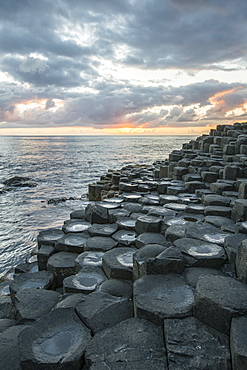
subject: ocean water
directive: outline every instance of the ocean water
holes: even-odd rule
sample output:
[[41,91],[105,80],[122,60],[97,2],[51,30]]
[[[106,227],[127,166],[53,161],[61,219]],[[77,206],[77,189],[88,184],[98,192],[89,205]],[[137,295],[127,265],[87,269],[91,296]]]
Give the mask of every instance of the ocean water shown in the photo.
[[[16,176],[30,177],[38,186],[31,188],[27,187],[17,188],[0,195],[0,278],[14,266],[30,257],[30,252],[36,245],[36,238],[39,231],[52,227],[61,227],[72,210],[79,209],[85,202],[88,184],[95,181],[109,169],[119,169],[125,165],[135,163],[144,164],[151,164],[157,160],[164,160],[172,150],[181,148],[183,143],[195,138],[195,136],[49,136],[25,136],[0,136],[0,186],[4,181]],[[77,200],[68,200],[55,205],[46,203],[49,199],[61,197],[69,198],[73,197]]]

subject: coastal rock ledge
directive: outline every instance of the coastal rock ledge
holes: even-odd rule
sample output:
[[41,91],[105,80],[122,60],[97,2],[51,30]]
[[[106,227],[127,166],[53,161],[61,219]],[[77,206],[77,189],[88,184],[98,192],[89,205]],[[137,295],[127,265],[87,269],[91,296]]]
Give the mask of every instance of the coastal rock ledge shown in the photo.
[[236,123],[232,125],[220,125],[209,133],[187,143],[181,148],[151,165],[129,165],[117,171],[110,170],[94,184],[89,184],[89,198],[81,209],[74,210],[61,228],[45,230],[39,233],[37,240],[37,261],[16,266],[13,278],[1,283],[0,308],[0,368],[7,370],[32,369],[89,370],[247,370],[247,123]]

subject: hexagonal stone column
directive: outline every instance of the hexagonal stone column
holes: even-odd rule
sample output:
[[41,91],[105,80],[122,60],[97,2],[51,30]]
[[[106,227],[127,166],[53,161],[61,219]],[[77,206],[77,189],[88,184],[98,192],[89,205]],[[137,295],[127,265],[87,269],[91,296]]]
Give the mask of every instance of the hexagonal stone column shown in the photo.
[[121,279],[132,280],[133,264],[133,256],[136,251],[136,248],[124,247],[119,247],[106,252],[102,259],[102,266],[105,273],[108,278],[117,278]]
[[59,252],[54,254],[49,258],[49,259],[47,263],[47,270],[50,272],[54,273],[56,280],[57,286],[62,286],[64,278],[69,276],[75,273],[75,260],[79,254],[67,252]]
[[66,277],[63,281],[63,289],[64,293],[80,293],[89,294],[96,290],[106,279],[106,278],[101,268],[97,267],[92,271],[79,271],[76,275],[72,275],[68,277]]
[[135,317],[142,318],[152,321],[157,325],[162,325],[165,318],[182,317],[190,316],[192,313],[192,308],[194,301],[194,295],[190,286],[179,275],[173,274],[167,275],[151,275],[145,276],[134,282],[134,305]]
[[44,289],[49,289],[53,286],[54,282],[54,276],[53,274],[46,271],[38,271],[40,272],[30,273],[24,273],[16,275],[10,285],[9,288],[12,302],[14,303],[15,301],[15,295],[22,290],[31,288]]
[[37,237],[38,246],[40,249],[41,245],[48,245],[55,246],[55,242],[59,239],[63,237],[64,235],[63,231],[59,229],[53,228],[51,229],[44,230],[40,232],[39,233]]
[[232,369],[235,370],[246,370],[247,368],[247,340],[246,342],[247,334],[247,316],[242,316],[244,317],[235,317],[233,318],[231,323],[230,340],[230,344],[232,360]]
[[189,238],[182,238],[175,241],[174,244],[181,252],[186,262],[187,266],[219,268],[225,263],[227,258],[223,247],[213,243],[208,243],[197,239]]
[[21,332],[19,339],[20,350],[21,368],[25,370],[47,369],[46,370],[58,368],[63,369],[72,369],[79,370],[83,364],[83,358],[86,346],[87,346],[91,339],[90,331],[81,321],[75,313],[73,308],[62,308],[51,311],[48,315],[42,317],[30,327]]
[[62,229],[64,233],[81,233],[87,230],[88,230],[91,225],[89,222],[81,220],[70,219],[70,220],[65,221],[63,226]]
[[104,254],[103,252],[89,251],[88,251],[81,253],[75,260],[75,269],[76,273],[78,272],[86,267],[101,267],[102,265],[102,258]]
[[61,238],[55,242],[55,250],[58,251],[64,251],[74,253],[82,253],[84,250],[84,246],[86,242],[87,238],[81,236],[74,233],[70,233],[66,235],[65,235]]
[[247,315],[247,285],[229,277],[219,276],[208,276],[199,277],[196,289],[194,311],[194,316],[206,324],[224,333],[229,335],[231,318],[235,316]]
[[140,217],[136,220],[136,224],[135,227],[136,231],[140,234],[146,232],[153,232],[157,233],[160,231],[161,219],[153,216],[149,216],[145,215]]
[[105,329],[113,326],[120,322],[133,317],[133,307],[132,303],[128,298],[113,296],[107,293],[103,292],[94,292],[89,295],[82,301],[77,304],[75,308],[78,315],[85,324],[92,330],[93,334]]
[[164,332],[167,351],[169,370],[177,370],[184,369],[189,370],[202,369],[227,370],[231,369],[231,361],[229,349],[229,341],[227,336],[223,334],[213,330],[202,323],[194,317],[189,317],[182,319],[168,319],[164,320]]
[[92,369],[110,369],[153,370],[157,369],[162,370],[167,370],[166,357],[163,339],[162,329],[150,322],[133,318],[133,319],[126,320],[110,328],[100,332],[95,335],[88,346],[86,351],[85,358],[86,365]]
[[118,243],[113,239],[111,237],[95,236],[94,237],[88,238],[84,247],[85,251],[93,251],[104,252],[109,250],[117,246]]

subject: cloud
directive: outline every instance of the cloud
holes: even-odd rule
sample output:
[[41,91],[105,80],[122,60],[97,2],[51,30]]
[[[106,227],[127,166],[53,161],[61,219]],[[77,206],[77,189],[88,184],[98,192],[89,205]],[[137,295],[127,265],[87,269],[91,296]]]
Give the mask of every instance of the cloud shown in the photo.
[[[245,115],[245,103],[247,99],[247,89],[246,84],[237,80],[229,82],[210,76],[216,71],[223,72],[230,76],[235,72],[242,71],[246,74],[247,10],[245,0],[237,0],[233,2],[206,0],[171,0],[167,1],[107,0],[62,0],[56,1],[44,0],[40,2],[9,0],[0,2],[1,35],[0,70],[8,78],[2,82],[0,102],[1,118],[6,128],[9,124],[19,126],[67,125],[90,126],[98,128],[128,125],[149,127],[195,125],[204,125],[209,121],[233,121],[235,117]],[[176,79],[182,78],[180,85],[173,83],[173,70],[177,71]],[[207,78],[195,80],[201,71],[208,71]],[[191,78],[191,82],[182,83],[182,79],[185,74]],[[148,72],[156,75],[145,80],[143,76]],[[64,103],[59,105],[56,99],[60,100]],[[133,78],[127,75],[131,70]]]

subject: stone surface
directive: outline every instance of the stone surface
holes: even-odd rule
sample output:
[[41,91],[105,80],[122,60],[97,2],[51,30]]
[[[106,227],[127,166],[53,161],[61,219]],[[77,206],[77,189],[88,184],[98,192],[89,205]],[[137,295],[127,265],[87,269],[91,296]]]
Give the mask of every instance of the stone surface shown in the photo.
[[157,369],[162,370],[167,370],[166,357],[163,340],[162,329],[158,327],[150,322],[133,318],[133,319],[126,320],[110,328],[100,332],[95,335],[86,349],[85,360],[86,364],[92,369],[105,369],[101,366],[107,365],[107,369],[132,370],[136,370],[140,369],[145,370],[153,370]]
[[136,236],[137,238],[137,234],[135,231],[127,230],[120,230],[113,234],[112,238],[119,244],[125,246],[129,246],[134,244],[135,242]]
[[41,272],[31,273],[25,273],[17,275],[15,277],[11,283],[9,288],[12,302],[13,304],[15,301],[15,297],[16,293],[21,291],[22,290],[32,288],[47,289],[51,288],[54,282],[54,276],[53,274],[46,271],[39,271]]
[[236,274],[239,279],[244,282],[247,283],[247,240],[243,240],[237,249],[235,265],[236,265]]
[[231,318],[235,316],[247,315],[247,285],[229,277],[219,276],[211,276],[203,276],[199,278],[196,289],[194,311],[194,316],[206,324],[224,333],[229,335]]
[[152,216],[145,215],[140,217],[136,220],[135,228],[138,233],[141,234],[145,232],[153,232],[157,233],[160,231],[160,227],[161,219],[156,217]]
[[202,276],[209,275],[213,275],[228,276],[227,274],[220,270],[214,269],[215,268],[203,267],[190,267],[185,269],[182,275],[182,277],[186,280],[188,284],[194,288],[196,288],[197,283],[200,277]]
[[133,283],[127,280],[115,279],[110,279],[105,281],[99,286],[98,290],[112,295],[114,296],[121,297],[132,298],[133,294]]
[[123,279],[132,280],[133,262],[133,255],[137,250],[135,248],[125,247],[119,247],[105,253],[102,259],[102,266],[105,273],[108,278],[116,278]]
[[0,333],[4,332],[4,331],[10,327],[14,326],[16,323],[16,321],[12,319],[11,319],[4,318],[0,319]]
[[193,317],[189,317],[182,319],[168,319],[164,320],[164,333],[167,352],[169,370],[212,370],[231,370],[231,361],[229,349],[228,337],[225,335],[218,332],[214,331]]
[[186,233],[185,233],[187,238],[192,238],[202,240],[206,242],[213,243],[220,245],[224,245],[225,236],[226,237],[230,235],[230,234],[220,230],[212,225],[205,223],[197,222],[199,223],[197,223],[193,225],[188,225],[186,228]]
[[90,236],[110,236],[114,234],[117,230],[118,229],[118,225],[114,224],[92,224],[88,229]]
[[73,369],[77,370],[81,369],[85,349],[91,338],[90,331],[81,321],[75,313],[73,308],[61,308],[52,311],[48,315],[44,316],[38,320],[30,327],[22,331],[19,337],[19,341],[21,364],[21,369],[25,370],[29,370],[46,369],[44,370],[55,369],[69,370]]
[[103,224],[108,223],[109,218],[108,213],[108,209],[104,207],[97,203],[92,203],[88,205],[85,210],[85,219],[92,224],[96,223],[97,224]]
[[49,258],[49,259],[47,263],[47,271],[51,272],[55,275],[56,281],[57,286],[62,286],[64,278],[65,278],[75,273],[75,260],[78,255],[79,254],[67,252],[59,252],[54,254]]
[[37,319],[44,315],[49,313],[53,307],[57,304],[61,296],[60,294],[51,290],[30,288],[22,290],[16,294],[16,301],[15,305],[16,311],[16,319],[24,323],[28,321],[32,321]]
[[63,237],[64,235],[63,231],[59,229],[54,228],[50,229],[44,230],[40,232],[39,233],[37,237],[38,247],[39,247],[42,245],[50,245],[55,246],[55,242],[59,239]]
[[0,368],[4,370],[20,370],[19,348],[18,345],[18,337],[21,332],[27,328],[27,326],[25,325],[16,325],[7,329],[3,332],[0,335]]
[[58,251],[63,251],[75,253],[82,253],[84,250],[84,246],[86,242],[87,238],[81,236],[74,233],[69,233],[62,238],[56,241],[55,244],[55,250]]
[[133,307],[132,303],[128,298],[122,297],[113,296],[107,293],[103,292],[94,292],[87,296],[86,299],[78,303],[75,308],[78,315],[85,325],[90,328],[93,334],[105,329],[113,326],[120,322],[133,317]]
[[140,279],[135,281],[134,286],[134,306],[135,316],[139,318],[143,318],[151,321],[157,325],[162,325],[165,318],[184,317],[192,315],[192,309],[194,301],[194,295],[190,286],[179,275],[173,274],[168,275],[151,275],[145,276]]
[[81,233],[88,230],[91,225],[89,222],[81,220],[70,219],[70,220],[64,222],[64,224],[62,228],[63,232],[67,234],[68,233]]
[[247,334],[247,316],[242,316],[244,317],[235,317],[233,318],[231,323],[230,340],[230,344],[232,360],[232,369],[235,370],[246,370],[247,368],[247,340],[246,342]]
[[102,258],[104,254],[104,252],[90,251],[86,251],[77,256],[77,257],[75,260],[75,270],[76,274],[78,272],[85,267],[101,267],[102,265]]
[[175,241],[174,244],[182,253],[187,266],[219,268],[225,263],[227,258],[223,247],[216,244],[212,243],[205,242],[197,239],[189,238],[182,238]]
[[84,270],[79,271],[76,275],[72,275],[68,277],[66,277],[63,281],[63,291],[67,293],[80,293],[89,294],[96,290],[105,280],[106,278],[103,272],[100,268],[96,268],[98,269],[94,271],[82,271]]
[[88,238],[84,247],[85,251],[93,251],[104,252],[113,248],[117,246],[117,242],[110,237],[96,236],[94,237]]
[[147,232],[149,233],[144,233],[139,235],[136,239],[135,241],[135,245],[137,248],[141,248],[143,246],[147,244],[157,244],[166,245],[167,242],[166,241],[165,236],[159,233],[151,233]]

